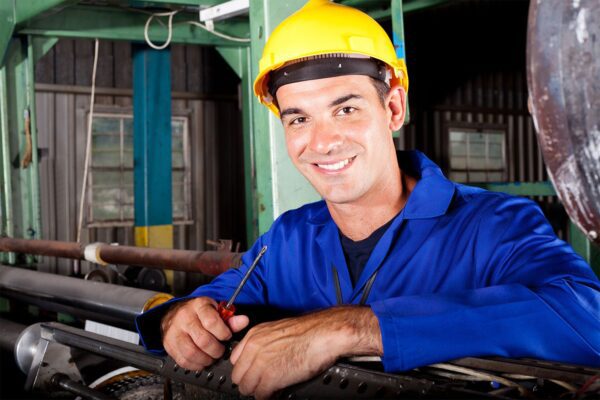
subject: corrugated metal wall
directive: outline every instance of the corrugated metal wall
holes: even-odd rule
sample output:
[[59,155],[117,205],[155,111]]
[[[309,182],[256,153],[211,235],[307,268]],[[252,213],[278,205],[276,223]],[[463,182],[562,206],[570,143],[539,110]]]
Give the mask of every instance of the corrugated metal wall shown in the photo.
[[407,15],[405,23],[407,55],[411,84],[409,102],[411,109],[411,123],[406,128],[399,144],[405,148],[416,148],[424,151],[444,169],[448,168],[448,126],[477,126],[483,124],[503,127],[507,133],[508,181],[535,181],[548,180],[531,117],[527,107],[527,86],[525,70],[526,37],[528,4],[527,0],[454,1],[448,5],[438,7]]
[[[174,228],[174,248],[205,250],[207,239],[231,238],[238,242],[244,242],[244,196],[241,118],[237,93],[237,79],[215,52],[201,47],[173,45],[172,50],[173,115],[187,115],[189,119],[191,146],[193,225],[179,225]],[[85,118],[89,108],[89,95],[93,58],[93,42],[85,40],[61,40],[36,66],[37,103],[40,158],[40,178],[42,202],[42,238],[75,242],[79,200],[83,174],[86,128]],[[132,77],[131,48],[129,43],[101,42],[97,78],[96,111],[132,110]],[[117,242],[121,244],[133,244],[133,230],[130,226],[109,228],[83,228],[82,242]],[[46,259],[39,269],[66,274],[71,272],[72,264],[69,260]]]
[[[526,37],[529,0],[461,0],[406,15],[405,20],[405,32],[408,68],[410,80],[409,99],[411,122],[406,126],[397,142],[399,148],[422,150],[448,174],[449,160],[448,127],[477,127],[484,125],[499,127],[506,132],[507,180],[513,182],[547,181],[548,177],[527,104],[526,59]],[[567,217],[556,197],[536,197],[560,237],[565,237]]]

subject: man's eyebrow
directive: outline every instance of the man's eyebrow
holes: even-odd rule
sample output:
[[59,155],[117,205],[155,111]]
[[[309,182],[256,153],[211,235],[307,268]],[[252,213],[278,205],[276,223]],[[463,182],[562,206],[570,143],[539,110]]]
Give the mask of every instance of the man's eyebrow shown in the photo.
[[333,107],[342,104],[351,99],[362,99],[362,96],[355,94],[350,94],[341,97],[333,101],[329,104],[329,107]]
[[295,114],[302,114],[303,112],[301,109],[297,108],[288,108],[280,112],[280,117],[282,120],[285,116]]

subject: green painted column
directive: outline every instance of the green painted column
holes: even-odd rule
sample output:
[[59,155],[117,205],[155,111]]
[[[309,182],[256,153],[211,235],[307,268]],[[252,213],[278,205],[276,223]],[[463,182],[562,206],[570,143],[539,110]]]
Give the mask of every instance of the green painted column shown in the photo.
[[[172,143],[171,120],[171,89],[170,50],[154,50],[144,45],[133,45],[134,121],[134,202],[135,242],[136,246],[160,248],[173,248],[172,202]],[[173,287],[173,271],[166,271],[167,281]]]
[[[254,164],[256,176],[256,212],[258,228],[258,233],[262,234],[268,230],[275,218],[285,211],[319,199],[319,195],[296,169],[288,158],[283,129],[279,119],[271,113],[252,96],[252,120]],[[284,19],[305,4],[305,0],[270,1],[266,0],[250,0],[250,21],[251,43],[250,50],[251,60],[251,82],[257,76],[259,60],[265,43],[271,31]]]
[[[21,37],[10,40],[4,64],[0,73],[0,110],[2,185],[1,207],[2,223],[2,235],[32,239],[40,239],[41,228],[39,186],[39,167],[37,147],[37,137],[35,103],[33,45],[30,37]],[[5,255],[3,261],[14,263],[14,257]],[[27,256],[28,263],[33,263],[34,257]]]

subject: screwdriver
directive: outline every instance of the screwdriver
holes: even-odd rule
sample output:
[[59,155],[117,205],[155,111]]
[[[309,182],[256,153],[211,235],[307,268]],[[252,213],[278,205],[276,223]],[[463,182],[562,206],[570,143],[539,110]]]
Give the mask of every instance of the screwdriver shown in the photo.
[[265,244],[261,249],[248,270],[244,276],[242,280],[229,300],[230,301],[223,301],[219,302],[217,309],[218,312],[223,321],[227,322],[235,313],[235,307],[233,303],[243,287],[247,281],[252,272],[255,268],[261,258],[267,250],[267,246]]

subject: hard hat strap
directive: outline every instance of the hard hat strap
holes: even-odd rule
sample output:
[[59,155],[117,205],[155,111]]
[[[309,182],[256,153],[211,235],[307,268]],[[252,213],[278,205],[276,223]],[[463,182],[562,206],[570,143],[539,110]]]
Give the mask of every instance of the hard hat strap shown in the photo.
[[269,93],[274,97],[276,92],[281,86],[297,82],[334,77],[345,75],[365,75],[386,82],[387,68],[383,62],[372,58],[364,58],[338,57],[330,57],[311,59],[292,63],[271,72],[268,84]]

